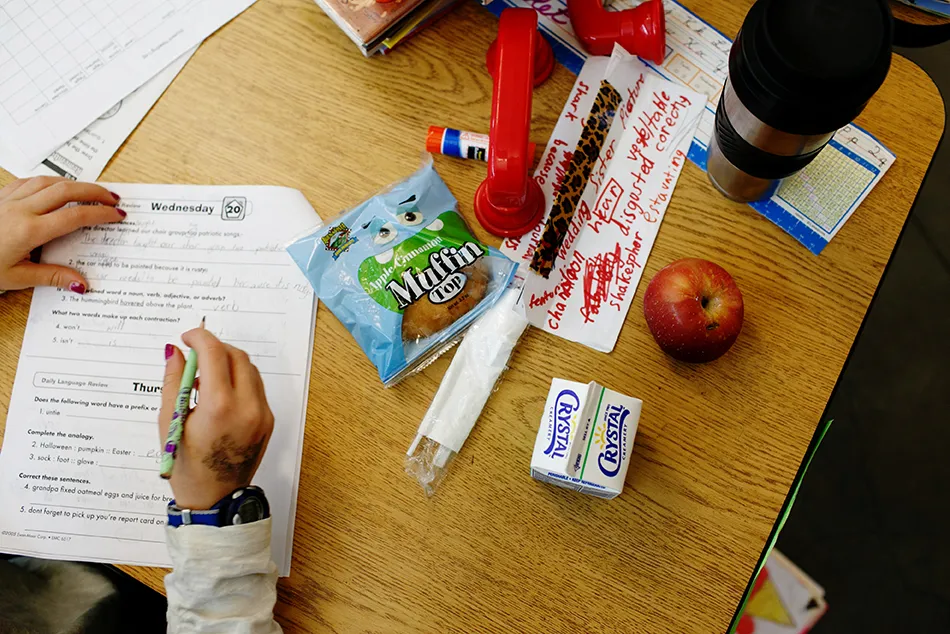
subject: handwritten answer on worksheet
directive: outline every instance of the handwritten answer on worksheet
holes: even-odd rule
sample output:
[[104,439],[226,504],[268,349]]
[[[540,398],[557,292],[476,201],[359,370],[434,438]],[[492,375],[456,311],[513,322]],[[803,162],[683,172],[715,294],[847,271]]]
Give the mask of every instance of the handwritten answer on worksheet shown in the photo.
[[113,185],[129,215],[124,222],[84,229],[45,248],[44,261],[68,264],[82,271],[91,285],[85,296],[49,288],[35,290],[14,388],[0,461],[0,550],[73,559],[168,565],[162,532],[164,509],[172,492],[159,475],[160,442],[157,429],[166,342],[180,344],[180,335],[207,317],[207,328],[223,340],[245,350],[260,370],[277,424],[256,481],[267,490],[274,518],[273,551],[281,573],[288,575],[301,444],[309,380],[315,304],[311,288],[282,247],[286,242],[319,220],[300,192],[279,188]]

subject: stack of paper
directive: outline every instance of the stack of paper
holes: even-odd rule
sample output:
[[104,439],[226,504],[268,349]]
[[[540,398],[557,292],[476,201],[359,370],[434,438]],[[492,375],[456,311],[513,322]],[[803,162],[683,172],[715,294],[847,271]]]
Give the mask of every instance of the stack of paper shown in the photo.
[[255,0],[113,0],[108,3],[86,0],[63,3],[50,0],[9,0],[0,4],[0,119],[0,167],[20,177],[42,174],[55,174],[88,181],[95,181],[113,154],[164,91],[204,39],[252,4]]
[[289,574],[304,424],[306,416],[316,305],[311,287],[284,249],[284,244],[320,221],[301,192],[285,188],[106,184],[122,198],[126,221],[83,229],[44,247],[41,261],[78,266],[93,287],[83,296],[50,287],[35,289],[9,407],[0,462],[0,551],[65,559],[170,566],[164,538],[165,510],[171,491],[159,474],[160,446],[157,423],[163,377],[165,343],[180,343],[180,334],[206,318],[206,328],[221,339],[245,350],[260,372],[275,419],[274,431],[254,482],[266,490],[273,516],[272,553],[281,575]]

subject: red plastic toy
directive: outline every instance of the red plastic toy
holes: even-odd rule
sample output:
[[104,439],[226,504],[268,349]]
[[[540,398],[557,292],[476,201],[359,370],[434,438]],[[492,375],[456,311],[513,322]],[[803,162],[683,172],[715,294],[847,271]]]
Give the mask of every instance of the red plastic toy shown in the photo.
[[[538,86],[542,83],[552,74],[555,63],[555,60],[552,48],[545,38],[540,36],[536,38],[536,44],[534,56],[534,87]],[[496,64],[496,54],[498,40],[496,39],[490,46],[486,54],[486,67],[494,79]]]
[[567,0],[567,7],[573,29],[587,52],[593,55],[610,55],[616,42],[630,53],[662,65],[665,55],[665,12],[661,0],[649,0],[634,8],[618,12],[608,11],[603,7],[602,0]]
[[475,215],[482,226],[492,234],[503,237],[523,236],[538,223],[544,211],[543,194],[538,184],[528,174],[533,158],[529,153],[529,136],[537,43],[541,37],[537,30],[537,13],[532,9],[510,8],[503,11],[500,18],[498,36],[495,44],[491,121],[488,157],[488,176],[476,191],[474,202]]

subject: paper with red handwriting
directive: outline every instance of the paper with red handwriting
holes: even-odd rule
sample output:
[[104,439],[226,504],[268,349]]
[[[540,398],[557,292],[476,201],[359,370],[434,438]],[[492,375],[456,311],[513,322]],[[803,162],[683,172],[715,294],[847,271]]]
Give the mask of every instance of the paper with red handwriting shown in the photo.
[[[535,174],[545,196],[547,214],[590,107],[601,77],[612,83],[624,98],[558,254],[557,264],[547,280],[521,266],[525,281],[522,304],[529,322],[536,327],[604,352],[613,350],[682,167],[692,138],[706,103],[704,95],[659,77],[635,57],[620,49],[609,58],[590,58],[581,71]],[[501,249],[517,262],[529,262],[545,220],[522,239],[506,240]]]

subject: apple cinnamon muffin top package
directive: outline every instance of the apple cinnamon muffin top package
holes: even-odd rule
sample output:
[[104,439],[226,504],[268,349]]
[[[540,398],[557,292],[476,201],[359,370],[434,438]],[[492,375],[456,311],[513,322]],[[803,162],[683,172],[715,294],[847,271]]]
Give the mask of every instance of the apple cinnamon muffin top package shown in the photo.
[[377,370],[387,388],[422,367],[456,342],[468,326],[498,300],[513,276],[516,265],[498,251],[483,244],[473,236],[458,211],[457,202],[432,166],[431,156],[417,172],[334,219],[318,225],[286,248],[308,279],[318,297],[348,329]]

